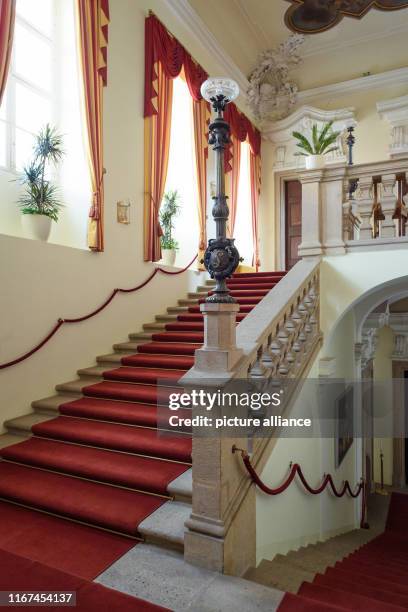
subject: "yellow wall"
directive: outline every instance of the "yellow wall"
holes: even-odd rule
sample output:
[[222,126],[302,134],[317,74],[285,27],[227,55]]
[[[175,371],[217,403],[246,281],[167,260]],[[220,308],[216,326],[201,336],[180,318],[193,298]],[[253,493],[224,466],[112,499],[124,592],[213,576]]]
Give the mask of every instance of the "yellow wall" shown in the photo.
[[[379,330],[378,337],[378,342],[373,363],[374,369],[374,413],[378,420],[374,432],[374,437],[381,429],[381,437],[375,437],[374,442],[374,478],[375,482],[380,483],[380,453],[382,449],[384,457],[384,484],[388,485],[392,485],[393,469],[393,438],[383,437],[383,432],[392,429],[393,419],[392,388],[392,361],[391,357],[394,346],[394,334],[390,327],[385,327]],[[380,415],[385,415],[381,419]]]

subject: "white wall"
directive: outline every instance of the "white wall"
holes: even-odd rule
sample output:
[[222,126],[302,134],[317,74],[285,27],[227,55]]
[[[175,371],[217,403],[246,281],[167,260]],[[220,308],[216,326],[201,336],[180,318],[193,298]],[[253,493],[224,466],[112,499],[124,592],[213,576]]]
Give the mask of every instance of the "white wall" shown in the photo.
[[[152,265],[143,262],[143,103],[144,81],[144,19],[150,7],[210,73],[221,74],[216,58],[196,40],[171,12],[165,0],[121,0],[111,3],[111,22],[109,30],[109,65],[108,86],[105,90],[104,109],[105,165],[107,169],[105,196],[105,226],[106,248],[104,253],[93,253],[86,250],[10,236],[0,234],[0,362],[8,361],[33,347],[50,329],[58,317],[78,316],[98,306],[114,287],[137,285],[151,273]],[[119,296],[104,312],[88,322],[62,329],[49,344],[26,362],[0,372],[0,421],[29,412],[30,401],[52,394],[55,384],[74,378],[77,368],[93,365],[96,354],[110,352],[112,343],[127,339],[128,332],[139,331],[143,323],[150,321],[168,305],[172,305],[199,281],[198,276],[192,272],[178,276],[159,276],[138,294]],[[116,202],[127,198],[132,201],[130,226],[116,223]],[[0,197],[3,205],[6,195],[3,189]],[[7,183],[7,189],[13,189],[15,185]]]

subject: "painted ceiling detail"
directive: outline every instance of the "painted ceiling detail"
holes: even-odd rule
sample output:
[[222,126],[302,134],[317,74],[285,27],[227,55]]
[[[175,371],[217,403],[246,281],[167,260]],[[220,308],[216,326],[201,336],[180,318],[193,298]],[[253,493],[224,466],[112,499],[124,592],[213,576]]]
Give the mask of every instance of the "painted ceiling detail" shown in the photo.
[[310,34],[322,32],[333,27],[342,20],[344,16],[352,17],[360,19],[369,11],[374,8],[384,11],[391,11],[406,8],[408,7],[408,0],[285,0],[293,5],[286,11],[285,18],[285,22],[288,28],[294,32],[306,34]]
[[298,50],[305,40],[304,36],[300,34],[292,34],[288,39],[276,47],[261,53],[259,56],[257,65],[249,76],[249,87],[247,93],[248,103],[256,118],[262,123],[266,121],[281,119],[287,116],[296,103],[298,90],[297,84],[290,80],[289,74],[292,68],[298,65],[301,61]]

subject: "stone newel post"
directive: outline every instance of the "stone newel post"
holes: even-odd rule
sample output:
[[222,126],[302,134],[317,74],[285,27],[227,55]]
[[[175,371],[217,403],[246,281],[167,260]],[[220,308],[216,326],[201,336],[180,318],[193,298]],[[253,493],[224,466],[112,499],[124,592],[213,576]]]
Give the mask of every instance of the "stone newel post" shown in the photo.
[[[186,524],[188,530],[185,537],[185,557],[188,562],[221,572],[240,575],[255,562],[255,493],[251,491],[239,508],[232,511],[230,505],[232,493],[237,489],[242,478],[242,473],[231,449],[236,440],[218,435],[193,435],[193,490],[192,513]],[[194,366],[182,380],[185,389],[204,388],[207,392],[221,390],[232,378],[243,352],[236,347],[236,314],[240,307],[229,293],[226,279],[232,275],[239,263],[239,255],[233,240],[226,237],[226,225],[229,213],[224,183],[224,151],[229,142],[229,126],[223,118],[223,111],[227,103],[238,95],[238,86],[228,79],[210,79],[202,85],[202,96],[211,102],[217,115],[210,127],[209,144],[213,146],[216,156],[217,189],[212,213],[216,224],[216,238],[210,240],[204,258],[205,267],[216,282],[215,290],[200,307],[204,317],[204,344],[196,353]]]
[[305,171],[300,177],[302,185],[302,241],[299,247],[299,256],[303,257],[320,255],[322,254],[321,233],[322,220],[321,217],[321,183],[323,175],[323,170]]

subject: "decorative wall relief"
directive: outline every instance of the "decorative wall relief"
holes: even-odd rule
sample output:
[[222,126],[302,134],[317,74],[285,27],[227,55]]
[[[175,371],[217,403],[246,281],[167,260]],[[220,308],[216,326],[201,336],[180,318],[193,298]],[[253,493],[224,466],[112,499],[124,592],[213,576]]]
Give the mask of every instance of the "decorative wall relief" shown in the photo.
[[249,76],[250,85],[247,93],[248,103],[258,121],[274,120],[286,117],[296,102],[298,89],[297,85],[289,77],[290,70],[295,66],[299,65],[301,61],[298,50],[304,41],[304,36],[299,34],[293,34],[287,40],[276,47],[260,54],[257,65]]
[[306,34],[310,34],[322,32],[331,28],[338,24],[345,16],[361,19],[368,11],[374,8],[384,11],[403,9],[408,7],[408,0],[286,0],[293,5],[287,11],[285,15],[285,22],[288,28],[294,32]]
[[309,106],[302,106],[286,118],[273,122],[265,123],[263,130],[264,137],[275,144],[275,170],[292,169],[302,169],[305,163],[304,158],[299,156],[295,156],[296,144],[292,135],[292,131],[299,131],[310,139],[313,124],[317,124],[319,131],[327,121],[333,121],[333,130],[341,132],[335,144],[339,148],[326,156],[326,164],[343,163],[347,162],[346,128],[351,125],[356,126],[353,107],[328,111]]

